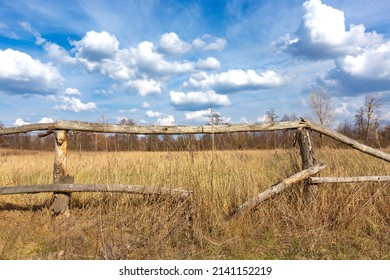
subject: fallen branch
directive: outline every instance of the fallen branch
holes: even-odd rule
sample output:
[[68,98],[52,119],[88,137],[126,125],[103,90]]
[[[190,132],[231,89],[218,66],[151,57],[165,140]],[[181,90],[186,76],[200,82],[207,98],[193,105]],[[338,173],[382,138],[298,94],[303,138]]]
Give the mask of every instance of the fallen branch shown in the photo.
[[312,175],[322,170],[327,166],[322,163],[318,163],[310,167],[299,172],[291,176],[272,186],[265,191],[260,193],[239,206],[229,215],[228,220],[229,220],[243,213],[256,207],[260,204],[266,200],[288,188],[294,184],[298,182],[302,181],[308,178]]
[[149,186],[125,185],[116,185],[94,184],[44,184],[42,185],[34,185],[22,186],[4,187],[0,188],[0,195],[24,194],[28,194],[48,192],[109,192],[128,193],[150,195],[170,195],[177,196],[181,198],[186,198],[193,193],[190,191],[173,188],[165,188]]
[[309,181],[313,184],[330,183],[347,183],[368,182],[385,182],[390,181],[390,176],[360,176],[356,177],[311,177]]

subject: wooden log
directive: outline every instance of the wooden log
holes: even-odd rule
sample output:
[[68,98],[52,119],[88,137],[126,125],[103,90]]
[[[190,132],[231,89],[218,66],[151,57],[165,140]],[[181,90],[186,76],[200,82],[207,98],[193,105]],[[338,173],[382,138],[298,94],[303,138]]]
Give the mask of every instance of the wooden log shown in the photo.
[[228,218],[229,220],[249,210],[253,209],[263,202],[275,195],[285,190],[295,184],[306,179],[322,170],[327,166],[322,163],[318,163],[313,166],[299,172],[291,176],[272,186],[268,189],[260,193],[239,206],[230,214]]
[[32,185],[5,187],[0,188],[0,195],[29,194],[53,192],[67,193],[80,192],[102,192],[125,193],[148,195],[154,195],[173,196],[184,199],[189,197],[192,193],[192,191],[184,190],[176,188],[165,188],[154,186],[123,185],[117,184],[52,184]]
[[[67,132],[64,130],[55,131],[55,156],[53,172],[53,184],[69,183],[73,183],[73,178],[67,175]],[[64,215],[69,216],[70,193],[64,192],[54,192],[53,196],[52,203],[50,210],[53,215],[66,214]]]
[[350,147],[370,155],[379,158],[388,162],[390,162],[390,154],[373,148],[360,143],[342,134],[322,126],[309,121],[305,121],[310,127],[310,129],[319,133],[325,135],[341,142],[349,146]]
[[[301,128],[303,129],[298,129],[298,140],[302,161],[302,169],[306,169],[314,165],[316,162],[314,155],[314,151],[312,143],[309,132],[309,130]],[[318,186],[310,183],[310,180],[306,179],[304,182],[304,188],[303,193],[305,202],[311,204],[315,201],[318,193]]]
[[271,131],[293,129],[304,127],[309,127],[307,123],[299,121],[282,122],[278,123],[254,124],[221,125],[193,126],[147,126],[127,125],[100,123],[74,121],[65,121],[59,120],[54,123],[46,124],[40,124],[26,125],[13,128],[5,128],[0,130],[0,135],[22,133],[34,131],[47,130],[50,132],[54,130],[70,130],[91,132],[106,133],[142,134],[145,135],[172,134],[206,134],[219,133],[242,132],[265,131]]
[[370,182],[390,182],[390,176],[358,176],[356,177],[311,177],[310,180],[312,184],[331,183],[349,183]]

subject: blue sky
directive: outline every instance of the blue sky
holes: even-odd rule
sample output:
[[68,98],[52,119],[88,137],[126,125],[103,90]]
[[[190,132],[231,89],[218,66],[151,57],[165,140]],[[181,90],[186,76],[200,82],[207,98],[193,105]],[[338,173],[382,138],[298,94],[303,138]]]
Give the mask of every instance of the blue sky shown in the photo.
[[[365,96],[378,93],[384,100],[390,101],[390,8],[388,0],[322,0],[299,1],[295,0],[167,1],[138,0],[97,1],[0,0],[0,121],[8,127],[29,123],[48,122],[58,119],[92,121],[104,120],[115,124],[122,118],[132,119],[139,125],[204,124],[211,106],[230,123],[252,123],[264,121],[265,112],[273,107],[280,118],[285,114],[307,117],[312,115],[308,102],[308,94],[323,91],[332,95],[332,105],[340,122],[353,119],[356,110],[362,106]],[[389,102],[382,110],[382,122],[390,122]]]

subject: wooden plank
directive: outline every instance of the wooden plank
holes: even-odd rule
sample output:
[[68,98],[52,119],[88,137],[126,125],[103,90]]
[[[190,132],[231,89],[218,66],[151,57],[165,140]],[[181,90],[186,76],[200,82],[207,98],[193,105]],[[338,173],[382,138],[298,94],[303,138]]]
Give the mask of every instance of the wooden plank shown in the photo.
[[384,152],[365,145],[358,142],[342,134],[322,126],[309,121],[305,121],[310,127],[310,129],[324,135],[328,136],[345,144],[355,149],[375,157],[379,158],[388,162],[390,162],[390,154]]
[[312,184],[331,183],[348,183],[369,182],[390,182],[390,176],[358,176],[356,177],[311,177],[310,180]]
[[103,192],[126,193],[149,195],[164,195],[177,196],[181,198],[185,198],[189,197],[192,193],[192,191],[183,190],[176,188],[165,188],[154,186],[125,185],[115,184],[43,184],[41,185],[29,185],[8,187],[4,187],[0,188],[0,195],[27,194],[54,192],[67,192],[71,193],[76,192]]
[[228,220],[229,220],[249,210],[253,209],[263,202],[275,195],[285,190],[295,184],[308,178],[312,175],[317,173],[322,170],[327,166],[322,163],[318,163],[313,166],[299,172],[291,176],[272,186],[268,189],[260,193],[239,206],[229,215]]
[[98,123],[74,121],[67,121],[59,120],[54,123],[46,124],[42,124],[26,125],[13,128],[5,128],[0,130],[0,135],[12,134],[46,130],[70,130],[91,132],[106,133],[142,134],[145,135],[168,134],[206,134],[219,133],[242,132],[265,131],[271,131],[293,129],[309,126],[305,122],[297,121],[275,123],[255,124],[220,125],[192,126],[145,126]]

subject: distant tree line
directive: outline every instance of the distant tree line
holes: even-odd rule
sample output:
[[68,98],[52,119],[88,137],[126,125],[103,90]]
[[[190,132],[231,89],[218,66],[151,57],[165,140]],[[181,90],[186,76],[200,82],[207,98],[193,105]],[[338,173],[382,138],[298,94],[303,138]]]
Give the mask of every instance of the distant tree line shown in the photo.
[[[286,131],[238,133],[194,135],[154,135],[140,136],[128,134],[108,134],[72,131],[68,132],[68,148],[72,150],[85,151],[187,151],[210,150],[215,149],[219,150],[264,149],[291,148],[295,142],[295,129]],[[353,122],[344,122],[338,126],[337,131],[362,143],[381,148],[390,147],[390,124],[381,125],[379,111],[383,106],[383,102],[376,96],[367,96],[364,105],[357,111]],[[0,136],[0,147],[4,148],[24,150],[52,150],[54,146],[53,134],[43,138],[34,133],[28,133],[3,136]],[[332,126],[335,121],[335,115],[330,105],[330,99],[328,95],[321,93],[310,95],[311,106],[316,117],[315,121],[325,126]],[[275,109],[271,109],[266,112],[265,121],[270,123],[278,121],[294,121],[299,119],[295,114],[278,117]],[[346,147],[330,139],[323,139],[320,135],[313,133],[312,137],[315,146]],[[208,125],[217,125],[226,124],[223,118],[217,113],[213,112],[209,117]],[[134,121],[130,119],[122,119],[119,124],[135,125]],[[0,122],[0,129],[5,127]]]

